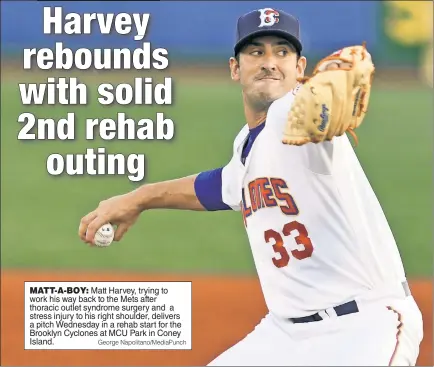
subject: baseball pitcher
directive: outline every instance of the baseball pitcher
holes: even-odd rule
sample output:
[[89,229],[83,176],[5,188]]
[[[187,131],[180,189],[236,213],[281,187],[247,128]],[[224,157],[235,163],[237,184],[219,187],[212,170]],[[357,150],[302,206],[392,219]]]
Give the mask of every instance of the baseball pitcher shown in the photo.
[[234,140],[232,158],[225,166],[180,179],[145,185],[131,192],[105,200],[93,211],[82,218],[78,234],[83,241],[92,244],[96,229],[108,221],[117,225],[115,240],[119,241],[143,211],[155,208],[168,208],[190,210],[236,210],[242,216],[265,299],[269,312],[249,335],[211,362],[212,366],[236,366],[387,365],[412,366],[416,363],[423,334],[423,325],[421,313],[411,294],[397,245],[381,207],[358,160],[351,143],[357,144],[356,130],[363,121],[367,110],[375,67],[370,54],[364,44],[345,47],[320,60],[310,77],[305,77],[306,59],[302,54],[298,19],[278,9],[264,8],[245,14],[238,19],[236,44],[229,62],[232,79],[241,85],[246,123]]

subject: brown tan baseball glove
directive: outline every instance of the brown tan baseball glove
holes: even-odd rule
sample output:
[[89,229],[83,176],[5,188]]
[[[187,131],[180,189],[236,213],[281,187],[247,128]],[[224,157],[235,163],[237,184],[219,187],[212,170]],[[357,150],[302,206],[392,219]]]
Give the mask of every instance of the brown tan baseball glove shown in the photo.
[[375,68],[372,62],[371,56],[364,45],[346,47],[321,60],[316,66],[311,77],[305,77],[298,81],[302,84],[295,97],[288,116],[288,120],[284,131],[283,144],[302,145],[310,142],[317,143],[327,140],[331,140],[335,136],[341,136],[347,131],[352,135],[357,146],[358,140],[354,131],[362,122],[367,111],[373,77]]

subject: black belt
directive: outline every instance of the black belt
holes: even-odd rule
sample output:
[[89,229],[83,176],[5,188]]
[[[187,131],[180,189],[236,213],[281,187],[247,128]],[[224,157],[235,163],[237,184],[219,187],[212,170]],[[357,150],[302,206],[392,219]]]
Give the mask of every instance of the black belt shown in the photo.
[[[359,309],[356,301],[353,300],[343,304],[333,307],[334,311],[335,311],[337,316],[341,316],[359,312]],[[288,319],[294,323],[305,323],[324,320],[319,314],[320,313],[315,313],[315,314],[308,316],[297,318]],[[407,296],[411,295],[411,293],[407,282],[403,282],[402,285],[405,295]]]

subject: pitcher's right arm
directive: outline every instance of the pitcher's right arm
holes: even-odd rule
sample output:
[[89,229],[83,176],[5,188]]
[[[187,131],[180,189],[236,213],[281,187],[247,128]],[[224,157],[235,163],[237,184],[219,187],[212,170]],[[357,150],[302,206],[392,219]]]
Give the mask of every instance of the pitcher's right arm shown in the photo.
[[136,221],[143,211],[153,209],[170,209],[204,211],[230,210],[232,208],[224,203],[222,196],[222,174],[224,167],[181,178],[144,185],[126,194],[115,196],[100,202],[97,208],[82,218],[79,227],[79,236],[83,242],[92,244],[96,232],[104,223],[110,223],[117,226],[114,240],[119,241],[127,231]]

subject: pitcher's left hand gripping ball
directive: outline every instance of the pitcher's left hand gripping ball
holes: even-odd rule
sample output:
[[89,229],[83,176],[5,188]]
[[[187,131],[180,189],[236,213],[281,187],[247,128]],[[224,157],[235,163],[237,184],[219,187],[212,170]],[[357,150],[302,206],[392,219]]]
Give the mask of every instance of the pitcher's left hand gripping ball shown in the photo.
[[366,114],[370,95],[372,81],[375,68],[370,55],[364,45],[346,47],[321,60],[315,67],[312,77],[302,79],[300,88],[295,97],[288,116],[288,120],[284,132],[283,143],[293,145],[302,145],[310,142],[317,143],[327,140],[331,140],[335,136],[342,136],[347,130],[355,139],[357,145],[357,138],[353,130],[360,126]]

